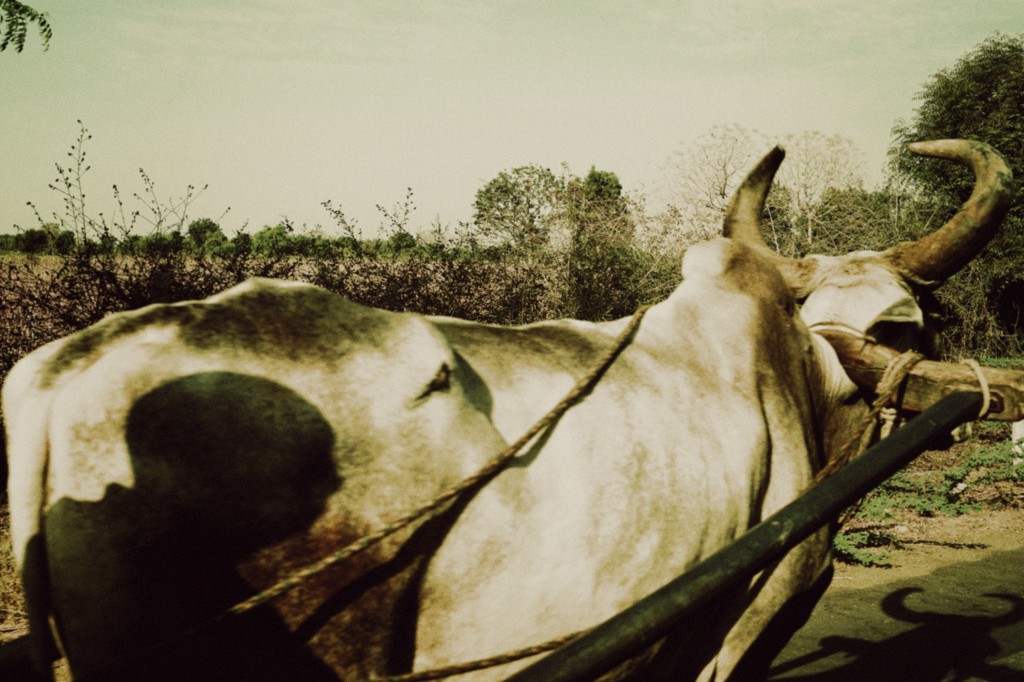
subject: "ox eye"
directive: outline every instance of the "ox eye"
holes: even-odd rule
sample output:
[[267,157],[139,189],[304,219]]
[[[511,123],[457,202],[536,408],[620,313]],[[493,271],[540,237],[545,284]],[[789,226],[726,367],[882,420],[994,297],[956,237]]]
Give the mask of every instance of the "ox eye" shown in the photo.
[[424,390],[418,397],[418,399],[423,399],[436,392],[449,390],[450,386],[450,381],[451,371],[447,363],[443,363],[433,378]]

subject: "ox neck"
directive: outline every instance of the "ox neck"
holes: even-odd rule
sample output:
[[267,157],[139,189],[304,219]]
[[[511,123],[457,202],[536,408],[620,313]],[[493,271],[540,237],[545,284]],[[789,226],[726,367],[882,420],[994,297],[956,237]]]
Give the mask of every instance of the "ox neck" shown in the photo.
[[[817,424],[821,424],[821,430],[816,436],[820,450],[819,466],[823,467],[841,453],[854,446],[855,456],[866,447],[871,436],[872,429],[863,430],[864,421],[870,410],[870,405],[864,400],[858,387],[847,375],[836,352],[825,338],[816,333],[811,332],[811,373],[809,380]],[[860,440],[856,445],[850,441]]]

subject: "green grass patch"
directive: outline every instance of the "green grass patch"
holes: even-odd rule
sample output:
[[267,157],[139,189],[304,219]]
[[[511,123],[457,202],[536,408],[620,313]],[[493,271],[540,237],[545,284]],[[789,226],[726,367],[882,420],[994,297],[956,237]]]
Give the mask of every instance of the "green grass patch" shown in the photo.
[[866,496],[856,509],[852,523],[835,535],[833,545],[837,558],[841,561],[868,566],[885,566],[889,556],[878,547],[897,547],[898,543],[894,537],[883,532],[857,530],[858,525],[894,522],[909,515],[918,517],[955,516],[983,511],[981,510],[1024,506],[1024,458],[1014,452],[1010,443],[1006,440],[967,451],[956,465],[942,470],[930,470],[911,467],[894,475]]
[[980,510],[980,505],[961,498],[957,491],[957,484],[965,476],[961,468],[948,472],[926,472],[919,474],[898,473],[867,495],[855,518],[877,521],[895,520],[901,512],[910,512],[924,517],[943,515],[954,516]]
[[847,532],[843,531],[837,534],[833,541],[833,547],[836,558],[845,563],[876,567],[891,567],[891,554],[887,550],[895,546],[896,542],[894,537],[886,533],[875,531],[861,531]]
[[989,367],[1005,369],[1020,369],[1024,368],[1024,358],[990,357],[981,357],[979,360],[980,364]]

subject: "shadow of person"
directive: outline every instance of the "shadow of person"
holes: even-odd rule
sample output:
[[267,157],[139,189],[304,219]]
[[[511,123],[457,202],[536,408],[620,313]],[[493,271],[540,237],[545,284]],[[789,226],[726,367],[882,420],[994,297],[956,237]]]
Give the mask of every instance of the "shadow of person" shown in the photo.
[[875,680],[898,680],[929,681],[979,679],[995,682],[1021,681],[1021,671],[987,663],[985,659],[1000,653],[1000,646],[991,634],[994,630],[1024,621],[1024,597],[1010,594],[989,594],[983,595],[1009,603],[1009,609],[1001,615],[964,615],[914,610],[906,604],[908,597],[924,591],[918,587],[904,587],[889,593],[881,602],[882,611],[890,617],[916,626],[911,630],[878,642],[848,637],[828,636],[821,640],[817,651],[774,668],[771,672],[777,676],[807,664],[836,654],[854,657],[852,661],[827,671],[801,676],[786,676],[785,680],[814,680],[824,682]]
[[101,501],[87,502],[61,498],[46,515],[45,524],[56,616],[76,679],[219,680],[334,679],[334,674],[295,639],[273,610],[264,607],[191,636],[182,635],[255,592],[240,576],[236,566],[253,552],[307,531],[324,511],[328,497],[343,486],[333,460],[335,438],[331,427],[316,407],[289,388],[264,378],[229,372],[205,372],[176,378],[143,395],[130,409],[124,431],[134,478],[134,486],[109,485]]

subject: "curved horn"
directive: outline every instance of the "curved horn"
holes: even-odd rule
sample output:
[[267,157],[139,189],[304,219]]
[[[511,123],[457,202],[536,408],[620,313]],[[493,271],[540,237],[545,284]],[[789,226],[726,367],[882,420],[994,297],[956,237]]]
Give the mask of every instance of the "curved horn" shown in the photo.
[[785,149],[777,145],[755,166],[737,189],[728,206],[723,223],[723,235],[751,244],[765,246],[760,229],[761,214],[774,177],[785,155]]
[[908,144],[908,149],[915,154],[950,159],[969,167],[975,174],[975,184],[971,195],[953,218],[936,231],[917,240],[896,245],[883,253],[902,275],[911,281],[924,286],[936,286],[957,272],[976,256],[994,235],[1010,205],[1012,173],[1003,157],[989,145],[974,141],[949,139]]
[[784,147],[776,146],[762,158],[737,189],[727,209],[723,222],[723,235],[751,245],[768,257],[779,270],[787,284],[798,298],[807,294],[806,290],[817,266],[813,261],[787,258],[775,253],[765,244],[761,231],[760,218],[775,175],[785,155]]

